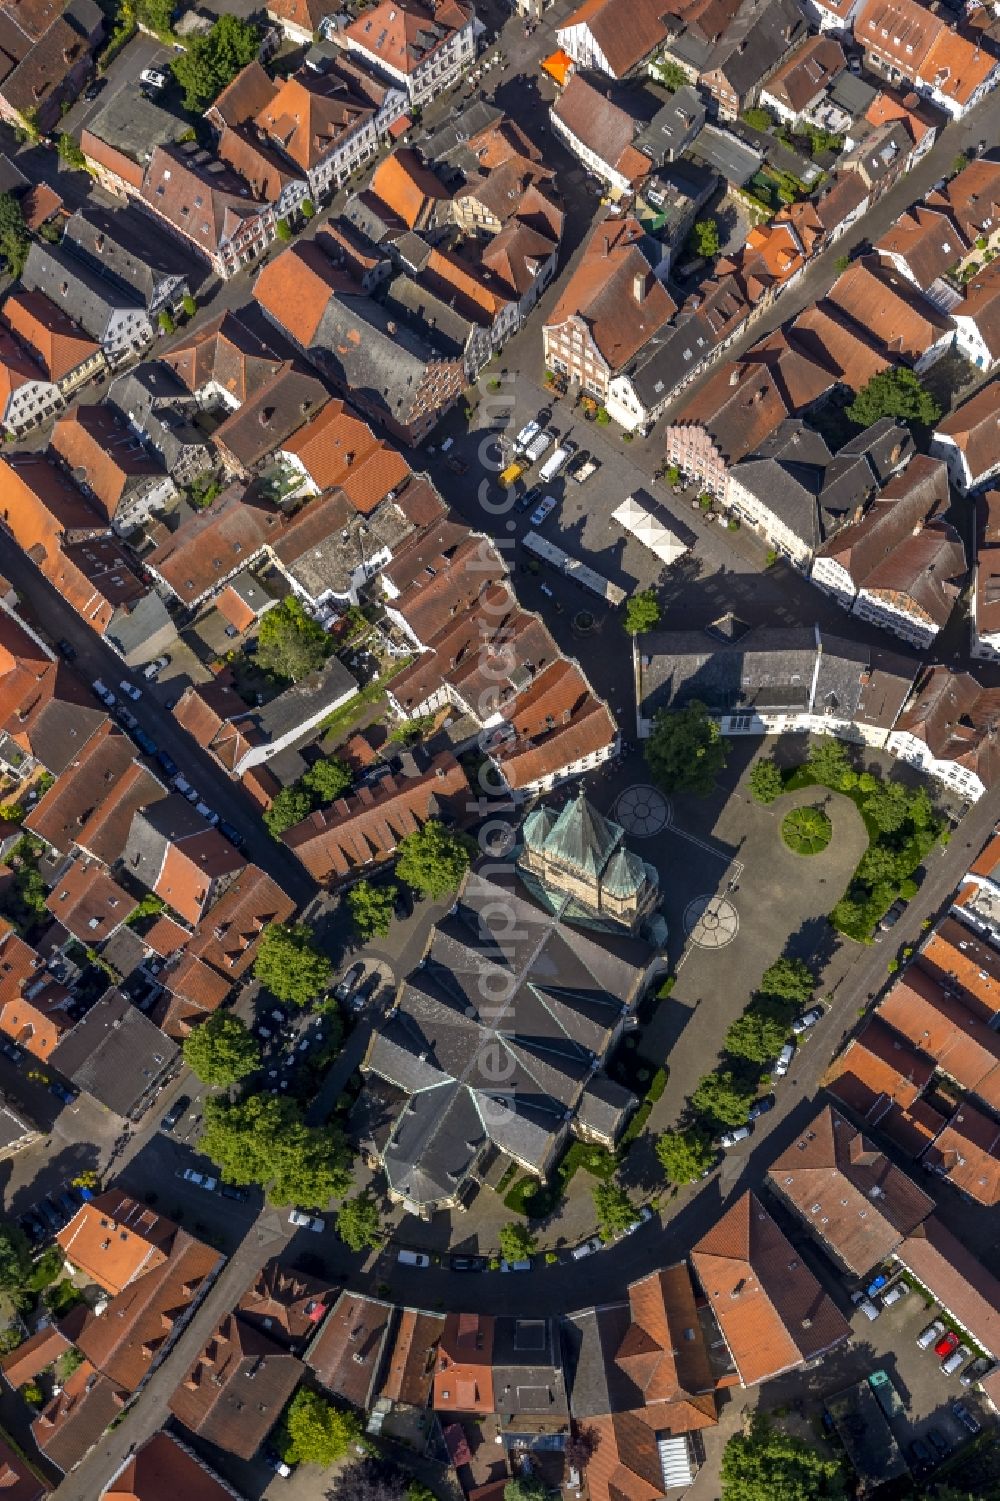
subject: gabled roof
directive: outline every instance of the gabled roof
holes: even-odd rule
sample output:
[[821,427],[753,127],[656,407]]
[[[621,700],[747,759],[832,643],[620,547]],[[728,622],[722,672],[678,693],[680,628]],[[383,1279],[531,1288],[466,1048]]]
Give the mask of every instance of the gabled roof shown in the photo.
[[985,787],[990,788],[1000,774],[1000,745],[997,734],[1000,723],[1000,690],[983,688],[971,674],[953,672],[945,666],[931,666],[917,682],[913,696],[902,712],[895,728],[925,741],[935,759],[954,762],[977,775]]
[[277,536],[282,524],[282,512],[269,501],[250,497],[234,484],[209,507],[190,516],[163,542],[144,558],[145,564],[159,574],[182,602],[194,603],[237,569],[248,566],[271,538]]
[[489,1414],[496,1410],[492,1369],[495,1320],[492,1316],[471,1312],[447,1314],[438,1345],[432,1404],[436,1411]]
[[246,973],[255,958],[260,936],[270,922],[285,923],[295,912],[295,903],[271,877],[250,863],[238,871],[218,900],[205,913],[188,945],[188,951],[224,976],[235,979]]
[[690,1259],[712,1313],[722,1331],[744,1386],[752,1386],[822,1355],[848,1338],[850,1330],[847,1322],[753,1193],[743,1194],[692,1248]]
[[[179,1496],[186,1501],[233,1501],[234,1494],[230,1486],[219,1479],[200,1456],[196,1456],[175,1434],[160,1429],[135,1452],[130,1452],[123,1465],[101,1493],[100,1501],[176,1501]],[[15,1495],[10,1501],[21,1501]]]
[[975,487],[980,478],[1000,463],[1000,381],[995,380],[988,383],[938,423],[936,432],[951,440],[963,453],[969,470],[971,486]]
[[909,1043],[877,1016],[873,1014],[834,1062],[824,1081],[828,1090],[840,1102],[873,1126],[878,1126],[886,1112],[894,1105],[907,1109],[918,1099],[933,1077],[934,1065],[926,1056],[922,1056]]
[[174,793],[134,815],[128,841],[122,859],[128,872],[163,898],[174,911],[193,925],[199,922],[216,881],[245,867],[245,858],[179,794]]
[[854,38],[873,51],[891,57],[905,77],[916,78],[935,38],[947,29],[943,20],[917,0],[866,0],[854,21]]
[[228,310],[192,332],[187,340],[176,341],[161,359],[174,372],[185,389],[194,395],[210,385],[219,387],[232,401],[240,405],[265,392],[283,368],[284,360],[244,323],[237,313]]
[[372,1405],[383,1356],[395,1317],[395,1306],[378,1299],[345,1290],[337,1297],[322,1326],[311,1341],[304,1359],[320,1383],[338,1399],[364,1411]]
[[570,36],[572,28],[585,26],[599,47],[615,77],[623,78],[667,40],[668,28],[663,18],[665,7],[657,0],[584,0],[582,4],[567,17],[555,32],[562,47],[572,50]]
[[993,49],[991,38],[980,33],[971,38],[950,27],[943,27],[934,38],[918,69],[919,80],[956,104],[966,106],[976,92],[996,69],[998,58]]
[[566,87],[558,96],[551,108],[553,119],[559,122],[589,150],[609,167],[621,173],[630,183],[635,184],[652,169],[653,162],[632,145],[644,122],[630,114],[581,72],[574,72]]
[[917,286],[926,291],[934,281],[957,264],[970,246],[944,211],[917,204],[907,209],[874,246],[875,251],[887,258],[896,257],[904,262]]
[[990,1208],[1000,1202],[1000,1124],[968,1101],[962,1101],[945,1127],[923,1154],[922,1165],[943,1174],[960,1192]]
[[769,1185],[798,1211],[811,1230],[852,1271],[860,1276],[890,1254],[933,1209],[933,1201],[840,1113],[826,1105],[793,1144],[774,1161],[768,1171]]
[[383,0],[365,11],[342,32],[344,39],[397,71],[409,75],[430,59],[431,55],[469,23],[473,10],[461,0],[444,0],[428,9],[417,0],[403,4],[398,0]]
[[[917,957],[920,967],[942,983],[957,991],[964,1005],[975,1015],[991,1023],[1000,1010],[1000,952],[973,930],[952,916],[947,916],[928,935]],[[989,874],[989,869],[978,872],[973,865],[973,873]]]
[[112,878],[101,862],[79,856],[61,874],[48,895],[45,906],[67,931],[84,943],[92,946],[110,936],[125,920],[135,903]]
[[846,58],[842,47],[836,39],[826,34],[809,37],[799,45],[764,85],[764,91],[782,102],[797,114],[807,108],[836,78],[846,68]]
[[384,1381],[379,1395],[387,1400],[421,1408],[428,1406],[433,1384],[438,1344],[444,1327],[445,1317],[444,1312],[429,1312],[403,1307],[388,1353]]
[[971,161],[939,190],[929,195],[925,201],[928,208],[945,207],[970,245],[981,235],[991,236],[1000,220],[1000,162],[987,155]]
[[645,233],[637,220],[628,215],[599,223],[547,320],[547,328],[555,328],[573,318],[581,319],[599,351],[612,371],[620,370],[672,318],[677,306],[654,274],[640,246]]
[[401,452],[376,436],[366,422],[341,400],[332,399],[282,444],[282,450],[296,458],[319,490],[341,488],[359,512],[370,513],[391,490],[401,487],[411,475],[410,467]]
[[888,353],[912,364],[952,328],[952,320],[933,306],[906,282],[869,256],[855,261],[838,278],[827,295],[827,300],[854,321],[859,330],[875,330],[879,342]]
[[258,1272],[240,1299],[236,1309],[245,1324],[263,1331],[272,1339],[296,1350],[315,1335],[337,1296],[327,1283],[272,1258]]
[[982,1018],[975,1015],[961,1001],[918,965],[909,967],[888,991],[879,1006],[880,1016],[936,1063],[963,1088],[972,1091],[993,1108],[1000,1106],[1000,1039]]
[[141,191],[142,199],[210,258],[238,232],[245,220],[257,216],[260,207],[247,181],[240,174],[205,152],[177,146],[157,146],[146,170]]
[[93,1282],[115,1297],[140,1276],[165,1264],[179,1232],[177,1224],[118,1189],[109,1189],[82,1206],[65,1227],[58,1232],[56,1240],[67,1259]]
[[171,1412],[188,1428],[204,1440],[244,1459],[251,1459],[278,1420],[305,1372],[301,1362],[267,1335],[243,1322],[237,1313],[225,1314],[170,1399]]
[[953,308],[952,313],[955,318],[967,318],[973,322],[993,361],[1000,359],[1000,267],[994,262],[982,268],[966,285],[964,298]]
[[109,522],[113,520],[121,504],[130,494],[165,478],[163,467],[149,456],[143,445],[107,405],[77,406],[73,411],[59,418],[52,432],[51,449],[69,469],[76,483],[83,487]]
[[1000,1280],[962,1244],[937,1215],[930,1215],[897,1250],[897,1257],[948,1311],[952,1318],[971,1334],[974,1340],[995,1359],[1000,1357]]
[[398,148],[377,165],[368,190],[403,224],[412,229],[422,229],[432,218],[436,205],[449,199],[448,191],[430,169],[424,166],[418,153],[410,148]]
[[59,382],[99,352],[99,345],[66,313],[41,292],[21,290],[10,293],[3,305],[3,317],[18,338],[33,352],[48,380]]
[[118,990],[109,989],[62,1039],[51,1055],[52,1064],[107,1109],[127,1118],[144,1100],[154,1083],[177,1057],[179,1049]]

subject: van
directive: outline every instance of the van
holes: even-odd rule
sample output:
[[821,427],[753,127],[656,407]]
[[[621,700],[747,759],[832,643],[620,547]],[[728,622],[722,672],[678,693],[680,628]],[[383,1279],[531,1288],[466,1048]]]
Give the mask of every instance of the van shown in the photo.
[[430,1266],[430,1259],[427,1254],[401,1249],[397,1255],[397,1262],[404,1265],[422,1268],[426,1268]]
[[571,456],[570,452],[565,445],[561,445],[554,451],[542,466],[539,472],[539,481],[543,484],[549,483],[559,475]]

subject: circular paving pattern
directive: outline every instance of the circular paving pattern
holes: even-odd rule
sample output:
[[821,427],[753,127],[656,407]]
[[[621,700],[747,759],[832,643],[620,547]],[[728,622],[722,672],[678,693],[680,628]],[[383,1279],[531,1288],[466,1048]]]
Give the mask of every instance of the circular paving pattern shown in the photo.
[[629,834],[639,838],[650,838],[658,834],[672,822],[672,808],[668,799],[656,788],[649,784],[639,784],[626,789],[619,797],[614,808],[614,817]]
[[718,949],[726,946],[736,937],[739,926],[739,918],[735,906],[725,897],[714,895],[703,895],[690,902],[685,910],[684,925],[691,941],[697,946],[704,949]]

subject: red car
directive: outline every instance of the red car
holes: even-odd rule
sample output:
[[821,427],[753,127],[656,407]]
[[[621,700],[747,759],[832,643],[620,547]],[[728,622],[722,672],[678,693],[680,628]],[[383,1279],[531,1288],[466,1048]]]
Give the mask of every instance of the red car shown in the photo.
[[937,1355],[944,1358],[951,1354],[957,1347],[959,1343],[959,1337],[954,1331],[949,1331],[936,1343],[934,1348]]

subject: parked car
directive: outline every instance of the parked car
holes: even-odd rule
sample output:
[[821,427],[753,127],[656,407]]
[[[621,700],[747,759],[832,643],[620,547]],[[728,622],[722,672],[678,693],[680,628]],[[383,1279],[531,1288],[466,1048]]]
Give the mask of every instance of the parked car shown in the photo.
[[645,1224],[652,1220],[654,1216],[652,1208],[648,1205],[643,1205],[640,1210],[637,1218],[631,1223],[626,1228],[622,1233],[623,1237],[633,1234]]
[[533,527],[541,526],[556,507],[557,502],[554,496],[547,495],[531,514],[530,521]]
[[942,1432],[935,1427],[926,1431],[925,1438],[933,1451],[938,1462],[944,1460],[951,1452],[952,1447]]
[[156,92],[160,92],[166,87],[168,79],[166,74],[156,69],[148,68],[142,70],[139,75],[139,80],[141,85]]
[[35,1212],[54,1233],[63,1227],[64,1218],[50,1198],[44,1198],[35,1205]]
[[147,734],[140,729],[136,729],[133,733],[133,737],[136,743],[146,755],[155,757],[158,748],[155,741]]
[[962,1387],[969,1387],[987,1375],[994,1368],[994,1362],[986,1356],[979,1356],[971,1362],[961,1374],[959,1379]]
[[83,98],[85,102],[93,102],[98,97],[105,85],[107,80],[103,77],[99,77],[92,80],[87,86],[83,93]]
[[218,830],[235,848],[240,849],[244,846],[245,840],[243,836],[236,827],[224,820],[220,820],[217,825]]
[[217,1178],[192,1168],[186,1168],[178,1175],[185,1181],[192,1185],[211,1192],[217,1188],[218,1184]]
[[126,679],[121,679],[119,685],[122,692],[125,696],[134,701],[138,701],[142,696],[142,691],[135,685]]
[[335,988],[334,995],[338,1001],[346,1001],[348,997],[356,987],[364,973],[364,963],[358,962],[349,968]]
[[71,1086],[67,1086],[58,1080],[52,1080],[48,1086],[49,1092],[64,1104],[73,1104],[79,1097],[79,1091]]
[[937,1319],[927,1326],[917,1337],[916,1342],[919,1348],[926,1349],[945,1333],[945,1326],[942,1320]]
[[740,1142],[749,1138],[752,1133],[750,1125],[742,1125],[722,1134],[718,1139],[717,1145],[723,1148],[728,1148]]
[[877,926],[881,932],[889,931],[899,921],[906,909],[906,901],[900,898],[895,901],[882,918]]
[[857,1289],[851,1296],[851,1303],[856,1307],[872,1322],[879,1317],[881,1311],[878,1305],[869,1297],[864,1289]]
[[65,639],[60,639],[56,644],[56,649],[63,658],[68,661],[73,661],[77,655],[77,651],[75,647],[72,643]]
[[529,489],[518,499],[516,508],[518,512],[522,513],[532,509],[538,502],[542,495],[542,490],[540,486],[534,485]]
[[179,770],[176,764],[167,752],[160,750],[157,753],[156,759],[166,775],[171,778],[177,775]]
[[600,461],[594,457],[586,450],[582,450],[570,463],[566,474],[578,484],[582,484],[596,473],[600,467]]
[[397,1252],[397,1260],[399,1264],[420,1268],[428,1268],[430,1264],[430,1257],[424,1253],[402,1249]]
[[219,1190],[222,1197],[238,1202],[245,1202],[249,1197],[249,1191],[246,1187],[222,1182]]
[[594,1236],[574,1248],[570,1254],[572,1259],[576,1260],[580,1260],[603,1249],[603,1242],[599,1237]]
[[900,1281],[895,1283],[882,1294],[882,1303],[884,1307],[890,1307],[907,1296],[909,1289],[905,1282]]
[[293,1208],[290,1212],[288,1218],[289,1223],[296,1227],[309,1230],[315,1233],[320,1233],[325,1230],[325,1222],[321,1217],[311,1215],[301,1210]]
[[934,1348],[935,1354],[942,1358],[949,1356],[959,1345],[959,1337],[957,1333],[949,1330],[935,1343]]
[[814,1007],[799,1016],[792,1024],[792,1031],[797,1036],[805,1032],[815,1025],[823,1017],[823,1009],[819,1007]]
[[776,1100],[774,1094],[770,1094],[761,1097],[752,1104],[748,1113],[748,1121],[755,1121],[764,1114],[772,1110],[776,1104]]
[[23,1052],[13,1041],[5,1040],[0,1043],[0,1051],[11,1061],[15,1063],[20,1063],[23,1058]]
[[971,1351],[966,1345],[960,1343],[941,1363],[942,1374],[949,1375],[954,1374],[969,1358]]
[[954,1417],[974,1436],[982,1430],[982,1424],[963,1401],[957,1400],[951,1404],[951,1411]]
[[934,1462],[930,1450],[921,1440],[915,1440],[908,1446],[913,1470],[917,1472],[930,1468]]
[[394,902],[394,914],[397,919],[404,920],[410,917],[413,911],[413,903],[409,890],[403,885],[398,885]]
[[794,1042],[789,1042],[782,1049],[775,1064],[772,1075],[775,1079],[784,1077],[788,1072],[795,1053],[795,1046]]
[[449,1269],[454,1272],[465,1273],[480,1273],[484,1267],[484,1261],[482,1257],[471,1255],[452,1255],[449,1259]]
[[20,1217],[18,1224],[25,1234],[34,1245],[47,1238],[49,1232],[43,1220],[30,1212]]
[[169,665],[170,658],[164,655],[147,664],[143,670],[143,677],[150,681],[155,680],[165,667]]
[[173,1131],[190,1104],[190,1097],[183,1095],[178,1097],[161,1120],[161,1129],[168,1132]]

